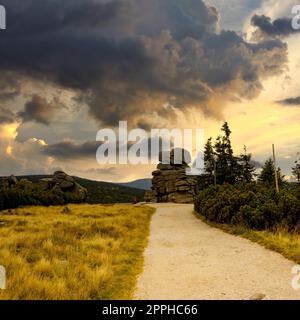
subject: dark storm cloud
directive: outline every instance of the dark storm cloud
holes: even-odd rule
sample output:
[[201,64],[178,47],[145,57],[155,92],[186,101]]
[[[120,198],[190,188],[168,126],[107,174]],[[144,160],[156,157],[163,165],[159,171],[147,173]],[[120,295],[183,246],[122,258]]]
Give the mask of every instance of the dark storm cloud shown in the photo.
[[[286,45],[278,40],[250,44],[234,32],[222,31],[218,33],[219,15],[215,8],[207,5],[201,0],[112,0],[108,1],[96,0],[23,0],[21,6],[19,0],[4,0],[1,4],[6,5],[8,13],[8,30],[0,35],[0,72],[9,72],[50,83],[66,89],[73,89],[81,100],[88,104],[92,116],[97,120],[109,125],[115,125],[120,120],[129,120],[133,124],[143,123],[146,128],[153,115],[159,115],[164,118],[174,117],[176,108],[186,110],[191,107],[199,108],[208,115],[218,117],[220,112],[219,105],[238,97],[250,99],[257,96],[262,89],[261,79],[280,73],[285,65],[287,52]],[[170,105],[168,112],[164,112],[163,105]]]
[[[53,157],[61,160],[72,159],[93,158],[93,160],[96,156],[96,152],[98,148],[103,142],[89,141],[85,142],[81,144],[71,141],[63,141],[58,143],[45,146],[43,152],[45,155]],[[129,143],[128,148],[132,145]],[[117,146],[118,149],[118,143]]]
[[20,90],[20,79],[17,78],[15,74],[13,74],[10,72],[2,72],[0,76],[0,103],[5,102],[10,100],[14,98],[19,94]]
[[286,99],[277,101],[277,103],[287,106],[300,106],[300,96],[296,97],[288,98]]
[[[100,145],[104,143],[99,141],[88,141],[80,144],[73,141],[63,141],[58,143],[49,145],[45,145],[42,151],[43,154],[62,160],[81,159],[86,158],[95,159],[97,150]],[[150,137],[149,139],[145,139],[134,141],[128,141],[127,145],[128,151],[134,144],[141,148],[143,147],[148,148],[148,154],[151,158],[151,145],[152,141]],[[162,136],[159,139],[159,150],[162,150],[164,146]],[[118,140],[116,143],[116,147],[117,155],[121,147]],[[170,143],[170,149],[173,145],[173,142]]]
[[45,155],[53,157],[64,160],[69,159],[74,159],[91,158],[91,157],[95,158],[97,149],[99,145],[99,142],[86,142],[82,144],[76,144],[75,142],[71,141],[64,141],[59,143],[45,146],[43,151]]
[[25,106],[24,111],[18,113],[18,115],[22,120],[24,122],[28,122],[32,121],[46,125],[49,125],[54,116],[55,112],[59,107],[59,103],[60,102],[56,101],[57,105],[55,105],[55,101],[54,101],[50,103],[44,98],[37,95],[34,95],[31,100],[26,103]]
[[0,124],[2,124],[11,123],[15,121],[16,117],[16,115],[12,112],[9,110],[5,108],[0,106]]
[[259,31],[262,35],[266,35],[270,37],[286,37],[292,34],[299,32],[299,30],[294,30],[292,27],[292,22],[291,18],[279,18],[272,21],[271,18],[264,15],[254,15],[251,20],[251,24],[256,27],[257,27]]
[[21,5],[19,0],[2,0],[1,4],[5,6],[7,10],[8,33],[15,36],[27,34],[31,36],[39,33],[52,32],[69,28],[78,27],[97,27],[112,22],[114,18],[127,11],[128,3],[122,0],[107,1],[91,0],[45,0],[41,1],[37,0],[23,0]]

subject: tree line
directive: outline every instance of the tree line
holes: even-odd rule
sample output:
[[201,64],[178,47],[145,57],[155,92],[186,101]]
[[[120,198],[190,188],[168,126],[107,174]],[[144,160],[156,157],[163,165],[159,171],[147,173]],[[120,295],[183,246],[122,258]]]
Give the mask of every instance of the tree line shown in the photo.
[[234,155],[230,137],[231,131],[227,122],[222,125],[222,133],[213,144],[212,137],[206,142],[204,155],[205,171],[200,178],[199,186],[200,190],[195,200],[195,211],[211,221],[223,224],[236,225],[257,230],[267,230],[276,231],[277,229],[300,233],[300,164],[298,159],[292,169],[292,172],[298,183],[296,184],[287,183],[282,174],[280,168],[276,168],[276,173],[278,176],[278,182],[281,187],[279,192],[275,189],[275,166],[273,160],[270,158],[265,161],[260,174],[256,174],[256,168],[251,154],[247,152],[247,148],[244,146],[244,152],[239,156]]
[[[256,167],[255,163],[252,159],[252,154],[247,152],[247,147],[244,146],[242,154],[238,155],[234,154],[231,141],[231,136],[232,132],[227,122],[225,122],[221,129],[221,133],[214,143],[211,137],[206,142],[204,150],[204,174],[200,178],[200,189],[203,189],[211,185],[217,184],[216,185],[244,183],[250,183],[256,181],[259,183],[270,184],[270,185],[275,183],[275,170],[272,158],[266,160],[259,175],[256,172]],[[300,181],[300,165],[299,161],[295,161],[295,167],[292,168],[292,172],[299,183]],[[285,182],[284,176],[281,172],[281,170],[278,166],[277,170],[278,182],[281,187]]]

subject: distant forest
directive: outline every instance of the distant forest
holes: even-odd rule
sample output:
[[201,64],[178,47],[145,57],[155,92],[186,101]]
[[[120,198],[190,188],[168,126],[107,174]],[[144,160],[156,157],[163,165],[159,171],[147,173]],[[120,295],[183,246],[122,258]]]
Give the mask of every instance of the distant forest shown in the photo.
[[[36,183],[41,179],[48,178],[52,176],[44,175],[31,175],[27,176],[22,176],[16,177],[21,181],[24,179],[33,183],[33,185],[28,187],[24,183],[24,188],[18,188],[5,190],[0,188],[0,210],[11,209],[21,206],[32,205],[41,205],[45,206],[56,205],[62,205],[70,203],[78,203],[78,199],[71,193],[65,193],[54,191],[41,191]],[[94,181],[77,177],[73,177],[77,183],[78,183],[88,191],[86,202],[92,204],[128,203],[139,201],[143,201],[145,193],[144,190],[127,187],[112,183]]]
[[[136,196],[141,201],[144,197],[145,191],[112,183],[91,180],[77,177],[73,177],[77,183],[84,187],[88,190],[88,195],[87,202],[91,204],[104,203],[102,204],[111,203],[131,203]],[[51,177],[47,175],[32,175],[28,176],[21,176],[17,178],[23,179],[21,178],[27,179],[33,183],[37,183],[40,179],[47,178]]]

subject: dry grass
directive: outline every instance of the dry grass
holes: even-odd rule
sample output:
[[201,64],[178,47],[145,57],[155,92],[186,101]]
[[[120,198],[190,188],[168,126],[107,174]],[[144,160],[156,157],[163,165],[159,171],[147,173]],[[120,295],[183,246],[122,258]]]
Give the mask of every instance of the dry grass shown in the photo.
[[143,263],[143,252],[146,245],[149,229],[150,219],[154,209],[145,206],[137,207],[129,205],[70,205],[66,208],[62,207],[30,207],[0,212],[0,265],[5,266],[7,273],[7,290],[0,290],[0,299],[52,300],[63,299],[131,299],[137,276],[141,271]]
[[195,213],[196,216],[206,223],[213,227],[218,228],[228,233],[242,237],[257,243],[263,246],[268,249],[275,251],[281,254],[288,259],[300,264],[300,235],[296,233],[290,233],[283,229],[280,229],[272,231],[257,231],[238,226],[224,225],[209,221],[202,216],[197,213]]

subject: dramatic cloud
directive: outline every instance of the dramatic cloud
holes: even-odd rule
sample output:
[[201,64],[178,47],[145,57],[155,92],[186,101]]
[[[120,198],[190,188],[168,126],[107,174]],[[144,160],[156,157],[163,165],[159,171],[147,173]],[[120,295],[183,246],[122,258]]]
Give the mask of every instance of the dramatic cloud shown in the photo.
[[210,0],[206,2],[208,2],[216,7],[220,13],[221,17],[221,25],[224,29],[241,31],[244,26],[245,22],[254,11],[260,8],[264,0]]
[[300,31],[298,30],[294,30],[292,27],[292,23],[291,18],[280,18],[276,19],[272,22],[271,18],[264,15],[254,15],[251,20],[251,24],[259,29],[255,31],[255,36],[258,37],[268,36],[271,37],[286,37],[292,34],[298,33]]
[[5,108],[0,106],[0,125],[2,124],[9,123],[13,123],[15,121],[16,117],[14,113],[9,110]]
[[[92,141],[88,141],[80,144],[73,141],[63,141],[58,143],[49,145],[45,145],[42,151],[43,154],[49,156],[62,160],[68,160],[87,159],[85,158],[95,159],[97,149],[103,142]],[[151,157],[151,150],[152,138],[135,141],[128,141],[127,146],[128,151],[134,144],[140,148],[146,148],[148,151],[148,156]],[[163,143],[163,139],[161,136],[159,139],[159,151],[166,147]],[[116,141],[116,150],[118,155],[119,148],[123,148],[119,143],[119,141]],[[170,149],[173,145],[172,141],[170,143]]]
[[24,123],[25,122],[34,121],[45,125],[49,125],[54,116],[55,112],[59,107],[60,105],[59,101],[53,101],[50,103],[44,98],[37,95],[34,95],[31,100],[26,103],[24,111],[18,113],[19,117],[21,117]]
[[95,158],[97,149],[99,145],[99,142],[86,142],[82,144],[76,144],[75,142],[71,141],[64,141],[59,143],[45,146],[43,152],[46,155],[57,158],[63,160],[70,159],[74,159],[91,158],[91,157]]
[[0,125],[0,133],[1,137],[0,142],[0,176],[3,176],[13,174],[17,175],[30,174],[42,174],[48,171],[51,171],[51,159],[43,154],[43,150],[45,145],[45,141],[33,138],[23,143],[18,143],[14,140],[16,133],[17,125],[7,125]]
[[16,97],[20,91],[20,79],[18,79],[15,75],[10,72],[2,72],[0,78],[0,103],[5,102],[12,99]]
[[[145,127],[158,117],[166,119],[176,116],[176,109],[186,110],[197,108],[207,115],[219,118],[221,107],[227,101],[239,98],[253,99],[262,91],[262,79],[281,73],[286,63],[287,50],[286,45],[277,39],[252,43],[248,43],[235,32],[219,30],[219,15],[216,9],[206,4],[201,0],[72,0],[23,0],[21,6],[18,0],[1,0],[7,8],[9,25],[7,31],[1,34],[0,43],[0,72],[13,74],[53,85],[61,89],[73,90],[81,100],[89,106],[91,116],[100,122],[109,125],[116,125],[119,120],[128,120],[134,125],[142,123]],[[32,120],[47,124],[52,115],[45,115],[45,109],[26,106],[23,116],[24,121]]]
[[296,97],[294,97],[285,99],[283,100],[277,101],[277,103],[288,106],[300,106],[300,96]]

